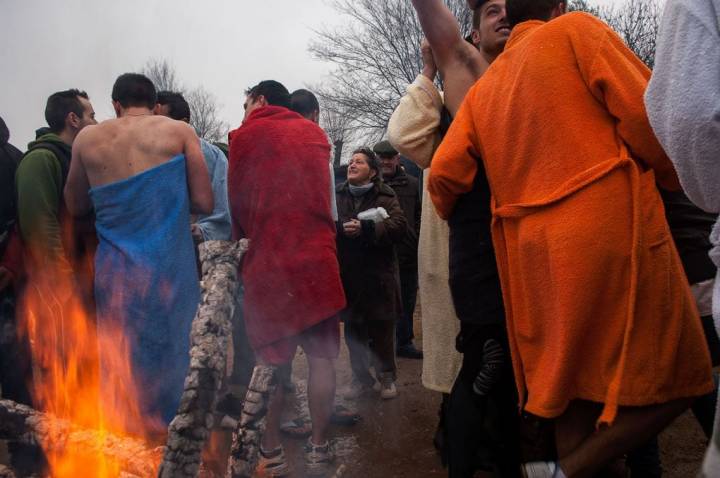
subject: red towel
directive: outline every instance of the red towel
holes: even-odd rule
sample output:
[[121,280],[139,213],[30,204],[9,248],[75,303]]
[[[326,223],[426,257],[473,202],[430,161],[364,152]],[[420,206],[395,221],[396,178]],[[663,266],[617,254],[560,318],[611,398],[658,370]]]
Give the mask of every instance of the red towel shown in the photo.
[[245,320],[250,342],[255,349],[292,336],[334,315],[345,307],[345,297],[340,278],[336,253],[335,226],[331,216],[330,179],[328,172],[330,149],[326,134],[316,124],[283,107],[269,106],[254,111],[240,128],[230,133],[230,152],[228,190],[235,238],[246,237],[250,239],[250,249],[241,265],[245,290],[244,303]]

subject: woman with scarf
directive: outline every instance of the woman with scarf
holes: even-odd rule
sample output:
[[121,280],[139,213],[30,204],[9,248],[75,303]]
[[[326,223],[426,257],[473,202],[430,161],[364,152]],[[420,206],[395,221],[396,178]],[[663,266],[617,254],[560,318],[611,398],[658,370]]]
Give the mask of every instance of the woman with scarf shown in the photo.
[[[349,349],[353,379],[345,398],[355,398],[374,387],[376,379],[381,384],[380,392],[383,400],[397,397],[395,353],[395,321],[399,314],[401,307],[398,264],[395,247],[405,237],[407,225],[405,217],[393,190],[384,184],[381,177],[380,165],[373,151],[368,148],[362,148],[355,151],[348,166],[347,181],[337,187],[338,225],[338,256],[348,305],[343,315],[345,322],[345,338]],[[368,371],[372,365],[375,370],[375,378]]]

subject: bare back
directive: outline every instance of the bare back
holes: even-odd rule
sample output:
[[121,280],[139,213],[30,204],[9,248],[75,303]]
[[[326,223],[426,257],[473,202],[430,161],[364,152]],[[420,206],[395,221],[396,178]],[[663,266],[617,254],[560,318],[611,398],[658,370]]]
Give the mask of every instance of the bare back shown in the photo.
[[193,129],[185,123],[161,116],[125,116],[83,129],[73,144],[73,157],[65,193],[66,200],[72,212],[83,215],[91,207],[87,193],[88,189],[117,182],[132,177],[162,164],[181,154],[185,155],[188,186],[193,213],[209,214],[213,208],[213,196],[208,172],[198,138]]
[[[192,132],[187,124],[162,116],[128,116],[107,121],[89,129],[83,136],[79,153],[87,174],[90,187],[96,187],[123,180],[164,163],[180,154],[185,154]],[[197,136],[194,140],[200,148]]]

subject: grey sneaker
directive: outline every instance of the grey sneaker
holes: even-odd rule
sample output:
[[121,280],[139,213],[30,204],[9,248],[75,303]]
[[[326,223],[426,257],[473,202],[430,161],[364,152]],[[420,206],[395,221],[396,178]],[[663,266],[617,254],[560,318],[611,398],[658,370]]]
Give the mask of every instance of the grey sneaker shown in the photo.
[[290,470],[285,457],[283,447],[281,446],[269,452],[260,448],[259,456],[258,471],[261,477],[283,477],[289,475]]
[[331,471],[331,467],[335,459],[335,456],[329,441],[320,446],[313,444],[311,439],[308,440],[305,446],[306,460],[306,471],[308,476],[315,477],[320,477],[325,476]]
[[384,381],[381,388],[380,395],[383,400],[387,400],[396,398],[398,396],[398,392],[394,381]]

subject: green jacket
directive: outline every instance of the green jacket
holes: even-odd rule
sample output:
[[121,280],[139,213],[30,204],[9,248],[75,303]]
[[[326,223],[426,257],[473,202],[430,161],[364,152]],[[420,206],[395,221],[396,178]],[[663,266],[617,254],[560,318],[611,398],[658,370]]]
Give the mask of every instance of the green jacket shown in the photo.
[[69,155],[72,147],[64,143],[55,133],[47,133],[39,137],[28,145],[29,152],[23,157],[16,171],[16,183],[18,198],[18,222],[23,243],[30,248],[32,258],[42,265],[49,261],[59,266],[63,270],[72,272],[69,260],[63,245],[62,217],[65,213],[63,194],[65,179],[61,160],[51,150],[42,148],[29,151],[39,143],[51,143]]

